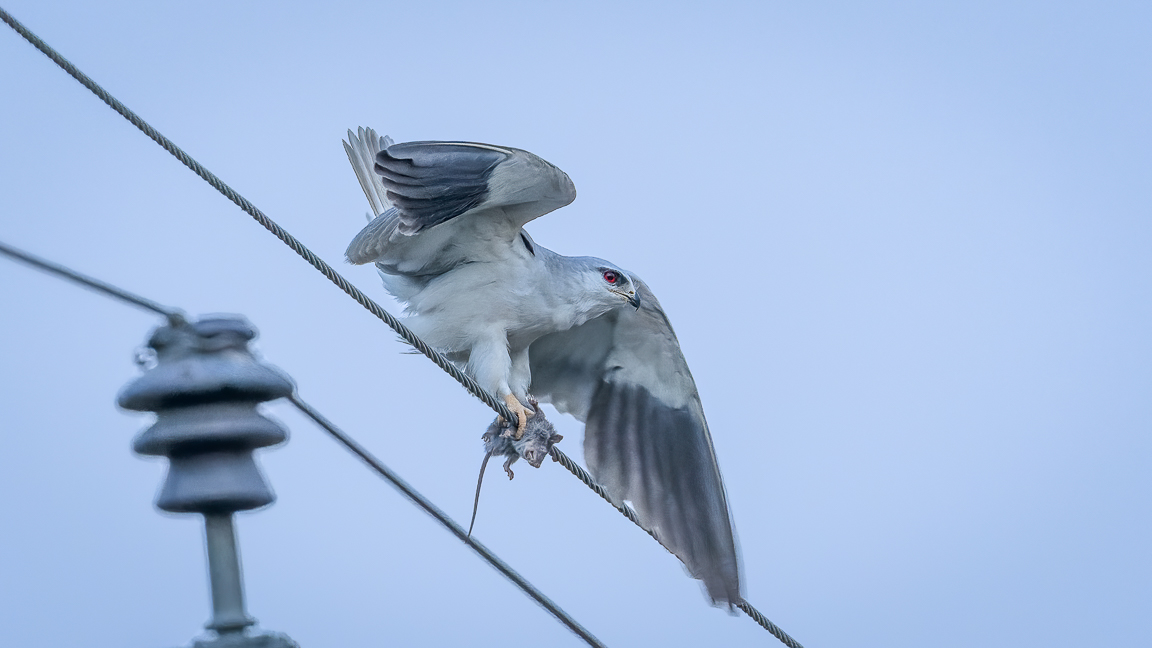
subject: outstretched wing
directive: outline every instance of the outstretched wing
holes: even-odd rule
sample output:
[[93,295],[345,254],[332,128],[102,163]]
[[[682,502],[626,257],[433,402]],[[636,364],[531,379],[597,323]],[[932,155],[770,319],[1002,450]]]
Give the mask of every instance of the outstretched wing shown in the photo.
[[356,136],[349,132],[349,142],[344,143],[357,176],[375,210],[379,202],[386,209],[356,236],[345,254],[352,263],[377,262],[384,270],[400,274],[430,274],[443,271],[462,262],[490,259],[501,252],[492,246],[521,244],[519,235],[523,224],[571,202],[575,197],[574,185],[565,173],[539,157],[519,149],[467,142],[413,142],[375,146],[381,140],[369,129]]
[[668,319],[646,284],[637,280],[641,309],[620,308],[572,329],[542,337],[531,346],[532,395],[586,422],[584,456],[591,472],[616,500],[630,501],[643,525],[685,564],[692,576],[703,581],[713,602],[731,606],[741,602],[738,557],[723,484],[696,386]]

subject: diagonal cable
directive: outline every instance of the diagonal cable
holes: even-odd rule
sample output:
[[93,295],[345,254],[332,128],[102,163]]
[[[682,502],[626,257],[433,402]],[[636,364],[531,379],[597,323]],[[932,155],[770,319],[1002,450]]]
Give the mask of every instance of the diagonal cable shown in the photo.
[[[290,402],[347,449],[360,458],[372,469],[389,482],[414,504],[421,508],[472,549],[494,568],[591,646],[601,648],[605,645],[555,603],[486,547],[466,533],[461,526],[352,438],[338,428],[294,393],[289,398]],[[183,311],[165,306],[126,290],[26,252],[0,241],[0,253],[38,269],[95,290],[102,294],[155,312],[167,317],[171,325],[178,326],[187,323]]]
[[486,561],[569,628],[573,632],[591,646],[604,646],[601,642],[557,605],[482,544],[469,535],[463,528],[379,460],[300,398],[298,394],[294,393],[288,397],[291,403],[338,442],[362,460],[374,471],[389,482],[414,504],[421,508],[477,553]]
[[[425,355],[479,399],[508,421],[517,422],[518,418],[506,405],[481,387],[470,377],[418,337],[401,322],[360,291],[299,241],[225,183],[129,109],[0,7],[0,19],[7,24],[84,86],[253,218],[374,315],[383,321],[408,343]],[[634,513],[613,503],[607,496],[601,485],[595,483],[587,473],[561,451],[553,447],[550,452],[551,456],[634,523],[655,538],[654,534],[640,524]],[[742,600],[736,605],[751,618],[790,648],[804,648],[798,642],[765,617],[746,601]]]
[[108,283],[83,274],[66,267],[44,259],[4,243],[0,241],[0,253],[29,265],[61,277],[120,300],[165,316],[174,327],[185,322],[185,314],[181,311],[158,303]]
[[101,87],[0,7],[0,18],[34,46],[113,109],[244,211],[370,312],[382,320],[408,343],[417,349],[464,386],[467,390],[507,420],[517,421],[515,414],[502,402],[491,395],[466,374],[418,337],[401,322],[368,297],[334,269],[252,204]]
[[[602,485],[598,484],[585,469],[553,445],[550,449],[550,455],[554,461],[558,463],[574,475],[590,489],[615,508],[626,518],[649,535],[659,543],[667,548],[656,534],[642,525],[633,509],[625,504],[614,502]],[[745,612],[748,616],[789,648],[804,648],[801,644],[772,622],[746,600],[742,599],[736,603],[736,607]]]

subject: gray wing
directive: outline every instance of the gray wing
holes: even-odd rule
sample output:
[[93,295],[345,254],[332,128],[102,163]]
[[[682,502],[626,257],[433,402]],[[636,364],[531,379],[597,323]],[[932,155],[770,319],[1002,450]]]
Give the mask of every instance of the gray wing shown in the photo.
[[387,208],[351,242],[345,255],[353,263],[375,262],[387,271],[399,274],[431,274],[464,262],[490,259],[502,253],[492,245],[518,245],[522,225],[575,199],[575,188],[566,174],[541,158],[523,150],[470,142],[413,142],[376,146],[375,132],[367,130],[358,137],[349,132],[349,142],[345,143],[349,158],[375,210],[378,203]]
[[721,477],[697,390],[668,319],[648,287],[638,280],[641,309],[621,308],[569,330],[542,337],[531,346],[532,395],[585,421],[585,459],[592,474],[617,501],[629,500],[643,525],[683,562],[693,577],[702,580],[713,602],[732,606],[741,601],[737,549]]
[[514,151],[479,144],[444,142],[410,142],[390,146],[376,154],[374,169],[381,178],[389,199],[399,211],[401,233],[411,235],[459,216],[480,205],[490,196],[489,181],[497,166],[511,157]]

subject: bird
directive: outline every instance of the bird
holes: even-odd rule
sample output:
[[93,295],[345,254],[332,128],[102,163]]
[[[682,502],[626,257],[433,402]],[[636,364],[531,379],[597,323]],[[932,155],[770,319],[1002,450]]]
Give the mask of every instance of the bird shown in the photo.
[[372,209],[367,225],[351,240],[344,255],[351,264],[374,264],[386,290],[405,306],[405,324],[507,405],[517,418],[516,439],[534,412],[529,399],[549,404],[585,423],[584,458],[590,473],[618,506],[630,505],[640,522],[701,581],[712,604],[732,609],[740,603],[740,562],[726,494],[698,390],[668,318],[647,284],[634,274],[601,258],[564,256],[536,243],[523,227],[531,221],[573,202],[577,193],[567,173],[530,152],[511,147],[463,141],[418,141],[398,143],[368,127],[349,132],[344,148]]

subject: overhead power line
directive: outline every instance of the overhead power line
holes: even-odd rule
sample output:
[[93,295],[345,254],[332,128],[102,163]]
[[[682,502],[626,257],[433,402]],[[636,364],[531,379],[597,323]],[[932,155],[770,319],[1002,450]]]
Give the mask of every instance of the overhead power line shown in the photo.
[[118,100],[0,7],[0,18],[66,72],[200,177],[239,207],[374,315],[383,321],[408,343],[425,355],[464,386],[471,393],[508,420],[517,421],[515,414],[502,402],[491,395],[471,378],[418,337],[396,318],[381,307],[295,238],[247,200]]
[[[461,526],[360,444],[333,424],[317,410],[303,400],[294,392],[287,398],[293,405],[347,449],[364,461],[367,466],[389,482],[411,502],[421,508],[479,555],[483,559],[587,643],[598,648],[605,645],[566,612],[484,545],[469,535]],[[172,326],[184,325],[187,321],[183,311],[165,306],[124,289],[31,254],[0,241],[0,253],[36,268],[94,290],[106,296],[153,311],[166,317]]]
[[[507,420],[516,423],[518,419],[508,406],[481,387],[478,383],[418,337],[401,322],[358,289],[290,234],[234,190],[124,105],[45,42],[0,8],[0,18],[34,46],[108,105],[253,218],[370,312],[383,321],[408,343],[425,355],[479,399]],[[595,483],[587,473],[561,451],[554,447],[549,452],[553,458],[614,506],[637,526],[643,527],[631,510],[613,503],[601,486]],[[789,648],[804,648],[801,644],[769,620],[744,599],[736,604],[745,613]],[[643,529],[655,537],[650,530]]]
[[180,310],[168,307],[105,282],[83,274],[66,267],[36,256],[4,243],[0,241],[0,252],[12,258],[37,268],[95,290],[104,294],[167,317],[172,324],[176,325],[185,321],[184,313]]
[[474,539],[458,524],[379,460],[301,399],[296,393],[288,398],[296,407],[382,477],[387,480],[413,503],[427,512],[507,578],[563,623],[575,634],[591,646],[604,646],[601,642],[557,605],[482,544]]

